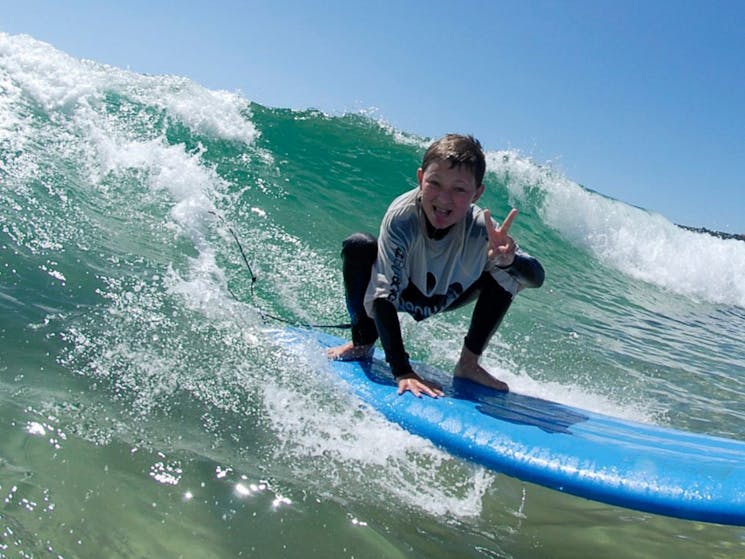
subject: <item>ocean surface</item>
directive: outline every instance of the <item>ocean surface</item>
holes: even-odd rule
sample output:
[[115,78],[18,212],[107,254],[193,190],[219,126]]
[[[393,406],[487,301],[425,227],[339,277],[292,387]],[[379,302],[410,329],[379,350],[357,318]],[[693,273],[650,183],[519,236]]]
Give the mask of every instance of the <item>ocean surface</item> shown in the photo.
[[[0,558],[32,557],[93,558],[573,558],[745,558],[745,528],[676,520],[604,505],[528,484],[457,459],[387,421],[355,400],[334,379],[322,355],[290,356],[271,339],[278,320],[325,325],[346,322],[339,253],[341,239],[355,230],[375,232],[390,200],[415,185],[415,172],[429,140],[394,128],[371,115],[288,110],[263,106],[232,92],[211,91],[183,77],[143,75],[73,57],[31,37],[0,34]],[[540,259],[548,272],[544,288],[522,292],[484,355],[484,363],[516,391],[645,422],[745,441],[745,242],[683,230],[660,215],[609,198],[513,151],[490,151],[483,205],[499,219],[513,206],[521,211],[511,231],[523,249]],[[420,324],[402,316],[404,334],[411,356],[448,370],[455,362],[471,309],[435,317]]]

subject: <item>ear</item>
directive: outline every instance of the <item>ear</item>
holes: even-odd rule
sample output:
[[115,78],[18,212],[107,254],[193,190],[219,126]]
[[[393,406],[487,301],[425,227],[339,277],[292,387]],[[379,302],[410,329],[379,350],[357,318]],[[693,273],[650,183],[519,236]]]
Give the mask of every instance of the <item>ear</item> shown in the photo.
[[476,190],[476,191],[472,200],[472,203],[475,203],[481,196],[484,193],[485,189],[485,185],[482,183]]
[[424,170],[420,167],[417,171],[417,179],[419,187],[421,188],[422,184],[423,174]]

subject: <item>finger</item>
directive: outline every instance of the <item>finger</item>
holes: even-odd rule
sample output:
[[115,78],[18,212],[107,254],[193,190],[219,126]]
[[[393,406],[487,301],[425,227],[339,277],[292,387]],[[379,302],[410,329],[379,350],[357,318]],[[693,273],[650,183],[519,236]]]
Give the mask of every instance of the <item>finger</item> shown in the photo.
[[492,221],[491,213],[487,208],[483,212],[484,219],[488,237],[492,238],[497,232],[493,219]]
[[401,382],[399,382],[398,387],[398,395],[401,395],[408,391],[412,391],[413,392],[410,379],[406,379]]
[[428,386],[423,386],[422,389],[423,392],[430,397],[434,398],[438,397],[437,393],[435,390]]
[[444,396],[444,392],[440,388],[440,387],[434,384],[430,383],[423,383],[423,389],[430,397],[437,398],[441,396]]
[[493,242],[497,240],[499,236],[499,231],[496,227],[494,222],[491,216],[491,212],[486,208],[483,212],[485,223],[487,230],[487,234],[491,242]]
[[514,220],[518,213],[518,211],[516,208],[512,208],[508,215],[505,219],[501,225],[497,230],[500,234],[506,235]]
[[421,398],[421,393],[420,386],[419,384],[415,382],[411,382],[409,386],[409,390],[418,398]]
[[412,393],[415,397],[421,397],[420,386],[416,379],[408,378],[403,381],[404,382],[399,383],[398,396],[408,391]]
[[502,254],[506,254],[515,252],[517,246],[514,240],[511,236],[503,237],[502,242],[497,246],[493,247],[496,251]]

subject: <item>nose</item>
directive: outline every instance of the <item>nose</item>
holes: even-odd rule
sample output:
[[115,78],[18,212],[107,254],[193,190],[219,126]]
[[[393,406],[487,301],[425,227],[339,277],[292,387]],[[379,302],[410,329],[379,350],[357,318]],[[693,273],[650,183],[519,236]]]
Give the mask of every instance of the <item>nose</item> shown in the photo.
[[451,190],[446,188],[442,188],[438,193],[437,198],[439,202],[444,203],[451,204],[453,200],[453,194]]

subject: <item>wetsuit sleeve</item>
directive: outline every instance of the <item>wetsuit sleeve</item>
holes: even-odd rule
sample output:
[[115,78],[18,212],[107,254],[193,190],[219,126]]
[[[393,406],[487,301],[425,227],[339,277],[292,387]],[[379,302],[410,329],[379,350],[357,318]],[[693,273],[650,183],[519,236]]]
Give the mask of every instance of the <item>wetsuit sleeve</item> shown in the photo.
[[514,278],[522,287],[537,288],[543,284],[545,277],[545,270],[538,260],[531,256],[524,253],[517,253],[513,262],[509,267],[498,267]]
[[397,379],[403,376],[414,373],[409,361],[409,356],[406,352],[404,346],[401,331],[400,324],[395,306],[389,301],[385,299],[376,299],[373,303],[375,312],[374,317],[377,330],[386,356],[386,360],[389,364],[394,377]]

